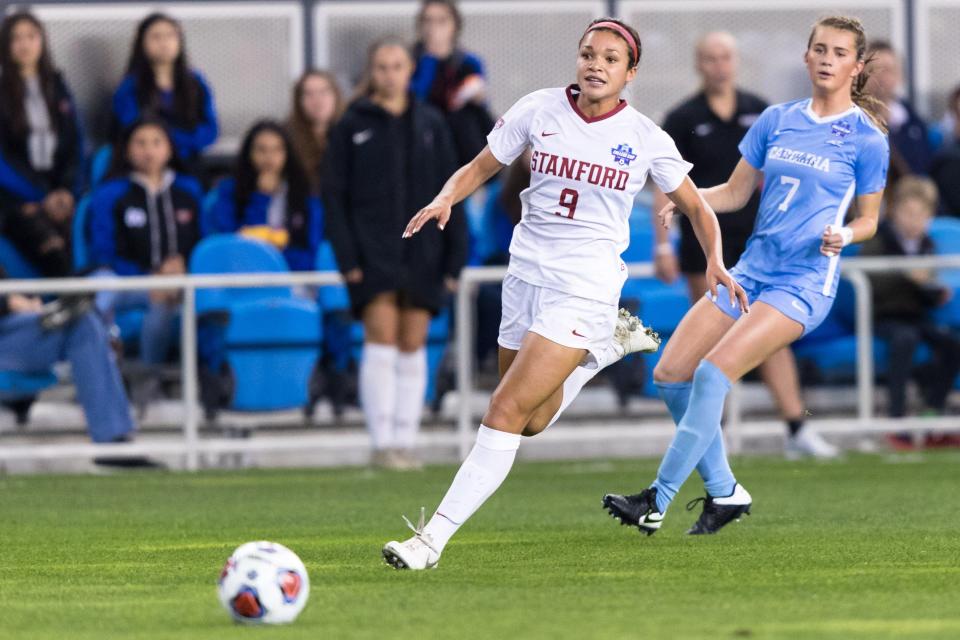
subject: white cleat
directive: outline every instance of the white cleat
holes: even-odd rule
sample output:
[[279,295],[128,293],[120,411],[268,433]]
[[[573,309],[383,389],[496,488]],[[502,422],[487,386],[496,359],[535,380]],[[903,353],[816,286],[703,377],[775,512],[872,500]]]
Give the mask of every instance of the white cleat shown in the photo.
[[620,308],[613,336],[615,348],[618,352],[622,351],[621,357],[637,352],[652,353],[657,351],[661,343],[661,339],[658,333],[649,328],[644,326],[641,320],[626,309]]
[[785,448],[785,457],[794,460],[806,457],[810,457],[824,460],[835,459],[839,457],[840,453],[839,449],[825,440],[821,435],[804,426],[795,436],[788,436]]
[[440,553],[434,545],[430,535],[423,532],[425,517],[424,509],[422,507],[419,522],[415,527],[404,515],[403,518],[409,528],[414,532],[414,536],[402,542],[390,541],[382,549],[383,558],[387,564],[397,569],[422,570],[435,568],[439,562]]

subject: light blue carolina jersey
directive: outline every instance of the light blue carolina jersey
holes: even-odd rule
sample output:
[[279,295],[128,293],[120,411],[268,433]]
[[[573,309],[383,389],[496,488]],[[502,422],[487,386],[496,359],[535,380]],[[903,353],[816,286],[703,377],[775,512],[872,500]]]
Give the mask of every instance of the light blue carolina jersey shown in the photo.
[[792,285],[833,297],[836,291],[839,256],[828,258],[820,253],[821,239],[826,224],[841,225],[854,196],[877,192],[884,188],[889,160],[888,139],[860,108],[855,106],[841,114],[822,118],[812,112],[809,99],[769,106],[751,127],[738,146],[742,156],[750,165],[763,172],[764,183],[755,229],[736,267],[738,271],[759,282]]

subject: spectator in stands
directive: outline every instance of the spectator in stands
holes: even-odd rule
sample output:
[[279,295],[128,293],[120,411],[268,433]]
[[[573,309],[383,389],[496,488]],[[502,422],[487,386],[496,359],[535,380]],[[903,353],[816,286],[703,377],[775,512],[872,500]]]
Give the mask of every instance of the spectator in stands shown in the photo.
[[[130,415],[126,393],[110,347],[106,331],[94,313],[89,311],[61,317],[54,322],[44,314],[44,307],[38,298],[15,294],[0,296],[0,369],[28,373],[48,371],[55,363],[67,360],[70,364],[78,399],[84,410],[91,439],[98,443],[126,442],[132,439],[135,427]],[[120,458],[107,457],[94,460],[99,464],[113,466],[158,466],[146,458]],[[0,280],[6,276],[0,268]]]
[[290,138],[301,165],[305,171],[314,193],[318,193],[320,182],[320,171],[324,154],[327,147],[329,131],[331,127],[342,114],[345,106],[342,93],[333,74],[328,71],[312,69],[305,72],[294,85],[291,111],[287,123]]
[[960,84],[951,92],[948,102],[948,109],[952,115],[953,128],[943,147],[935,155],[931,168],[931,177],[936,181],[940,196],[940,210],[945,214],[960,217]]
[[460,48],[459,41],[463,26],[462,16],[454,0],[423,0],[416,19],[418,41],[414,48],[416,67],[412,80],[411,88],[417,97],[428,102],[444,113],[453,136],[459,163],[466,164],[486,146],[486,136],[495,124],[485,104],[486,81],[483,63],[479,57]]
[[[906,416],[906,389],[908,380],[913,376],[919,386],[924,403],[931,412],[940,413],[944,411],[946,399],[960,371],[960,339],[930,317],[930,310],[947,303],[953,292],[937,280],[930,269],[881,273],[871,275],[877,335],[889,341],[887,382],[890,417]],[[933,254],[935,246],[928,233],[929,225],[937,207],[937,194],[935,184],[928,178],[908,176],[898,183],[886,219],[880,226],[874,239],[864,245],[861,255],[913,256]],[[931,352],[931,361],[915,370],[911,365],[920,344],[929,345]],[[890,441],[896,446],[910,446],[910,437],[898,436]]]
[[[739,143],[750,127],[768,105],[763,99],[736,87],[739,62],[736,39],[728,32],[711,32],[702,36],[696,45],[696,68],[701,80],[701,90],[668,113],[663,128],[674,140],[683,157],[694,164],[689,176],[701,187],[708,187],[725,182],[741,158]],[[837,456],[837,449],[814,432],[803,428],[805,411],[801,395],[796,362],[792,350],[786,347],[770,357],[759,368],[761,377],[773,396],[788,429],[787,452],[790,456],[801,455],[828,458]],[[682,215],[680,222],[680,254],[678,259],[666,231],[654,217],[655,246],[654,251],[656,276],[667,283],[674,282],[681,273],[686,277],[690,298],[695,303],[708,291],[705,276],[706,262],[690,222]],[[718,216],[722,235],[724,263],[730,269],[737,263],[753,231],[760,195],[757,189],[742,210]],[[653,210],[658,211],[669,202],[666,197],[656,189]]]
[[885,41],[873,41],[868,48],[867,59],[869,63],[866,90],[886,105],[886,121],[888,125],[891,157],[888,187],[893,187],[900,176],[912,174],[927,175],[933,155],[933,150],[927,125],[910,104],[902,95],[903,73],[899,56],[890,43]]
[[214,143],[218,134],[218,123],[211,89],[199,72],[189,66],[182,26],[171,17],[161,13],[152,13],[139,24],[128,63],[126,74],[113,96],[113,113],[118,129],[124,130],[144,115],[158,116],[168,128],[174,142],[176,154],[188,169],[196,172],[200,153]]
[[203,218],[209,219],[209,225],[204,224],[203,234],[239,232],[243,235],[268,242],[283,252],[292,270],[312,270],[316,262],[316,254],[322,236],[323,210],[318,197],[312,194],[309,182],[286,131],[279,123],[265,120],[257,123],[247,132],[242,144],[234,175],[222,180],[215,189],[210,210]]
[[407,91],[414,64],[404,43],[389,38],[372,45],[358,99],[352,103],[331,132],[323,173],[322,191],[326,212],[326,227],[340,270],[347,281],[354,313],[364,321],[365,342],[360,369],[360,395],[374,449],[373,463],[389,467],[408,468],[420,466],[412,452],[422,411],[427,380],[425,345],[431,314],[437,314],[445,304],[446,293],[453,290],[467,254],[466,228],[462,211],[455,213],[444,233],[432,225],[410,240],[400,238],[411,215],[429,202],[457,167],[456,153],[442,114]]
[[6,17],[0,27],[0,175],[0,197],[4,210],[3,233],[29,262],[43,275],[52,277],[65,276],[71,272],[70,231],[75,199],[81,187],[83,156],[80,121],[72,95],[61,73],[54,67],[43,25],[30,13],[18,12]]
[[[91,198],[92,259],[103,273],[122,275],[176,275],[185,273],[189,257],[200,236],[199,219],[202,196],[200,185],[194,178],[179,171],[171,137],[161,119],[146,118],[136,122],[125,132],[115,155],[111,178],[96,188]],[[166,361],[175,336],[175,316],[179,313],[180,291],[154,291],[147,292],[103,292],[97,296],[97,305],[103,316],[110,320],[116,312],[132,308],[147,308],[140,335],[140,359],[147,365],[156,365]],[[154,381],[147,390],[140,389],[138,404],[142,407],[157,389]]]

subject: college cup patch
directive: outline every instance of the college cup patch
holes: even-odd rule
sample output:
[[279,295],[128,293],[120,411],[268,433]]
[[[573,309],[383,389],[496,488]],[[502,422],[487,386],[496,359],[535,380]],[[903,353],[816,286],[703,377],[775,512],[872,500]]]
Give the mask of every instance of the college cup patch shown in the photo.
[[631,147],[627,144],[621,143],[616,147],[611,149],[611,153],[616,163],[622,166],[627,166],[638,157],[633,152]]

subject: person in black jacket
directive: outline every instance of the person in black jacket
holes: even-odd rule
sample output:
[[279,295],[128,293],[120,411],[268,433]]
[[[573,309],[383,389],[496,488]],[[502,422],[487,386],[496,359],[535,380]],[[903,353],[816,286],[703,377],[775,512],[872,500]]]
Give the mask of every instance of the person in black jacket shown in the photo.
[[354,313],[365,323],[365,341],[360,370],[360,395],[373,443],[375,464],[401,467],[418,466],[411,453],[418,428],[426,385],[426,358],[424,349],[430,317],[443,307],[447,293],[453,290],[467,254],[467,237],[462,215],[455,216],[444,234],[432,227],[410,241],[400,237],[411,214],[427,204],[456,168],[456,154],[442,114],[414,98],[407,90],[414,65],[408,51],[400,41],[384,40],[371,47],[361,93],[331,131],[321,190],[326,211],[326,229],[340,269],[348,284]]
[[[949,393],[960,369],[960,338],[930,318],[930,312],[950,299],[953,291],[936,280],[932,271],[915,271],[879,273],[871,276],[877,334],[889,342],[889,364],[887,378],[890,417],[906,416],[906,387],[912,375],[918,384],[925,404],[932,411],[942,414]],[[937,197],[936,187],[930,179],[908,176],[898,183],[886,220],[882,223],[875,238],[864,245],[861,255],[911,256],[933,254],[935,247],[928,233],[929,223],[936,209]],[[921,344],[929,345],[933,357],[929,363],[915,370],[911,365],[916,351]],[[898,447],[911,441],[898,435],[890,443]]]
[[0,27],[0,170],[0,199],[4,207],[4,233],[18,249],[44,276],[67,276],[73,268],[70,253],[70,224],[82,174],[83,153],[79,117],[71,94],[61,73],[54,67],[43,26],[35,16],[21,11],[8,16]]
[[[179,172],[170,137],[160,119],[144,119],[134,124],[126,133],[118,149],[110,179],[98,186],[91,195],[91,253],[94,263],[102,272],[119,275],[179,275],[185,273],[190,254],[200,238],[199,214],[203,195],[199,183],[191,176]],[[140,335],[140,358],[146,365],[165,363],[175,337],[175,319],[180,307],[179,291],[121,292],[103,292],[97,296],[97,306],[107,319],[118,309],[147,307]]]
[[937,184],[940,196],[940,211],[945,214],[960,217],[960,84],[951,93],[948,100],[948,109],[952,116],[953,128],[942,147],[935,156],[931,168],[930,174]]

